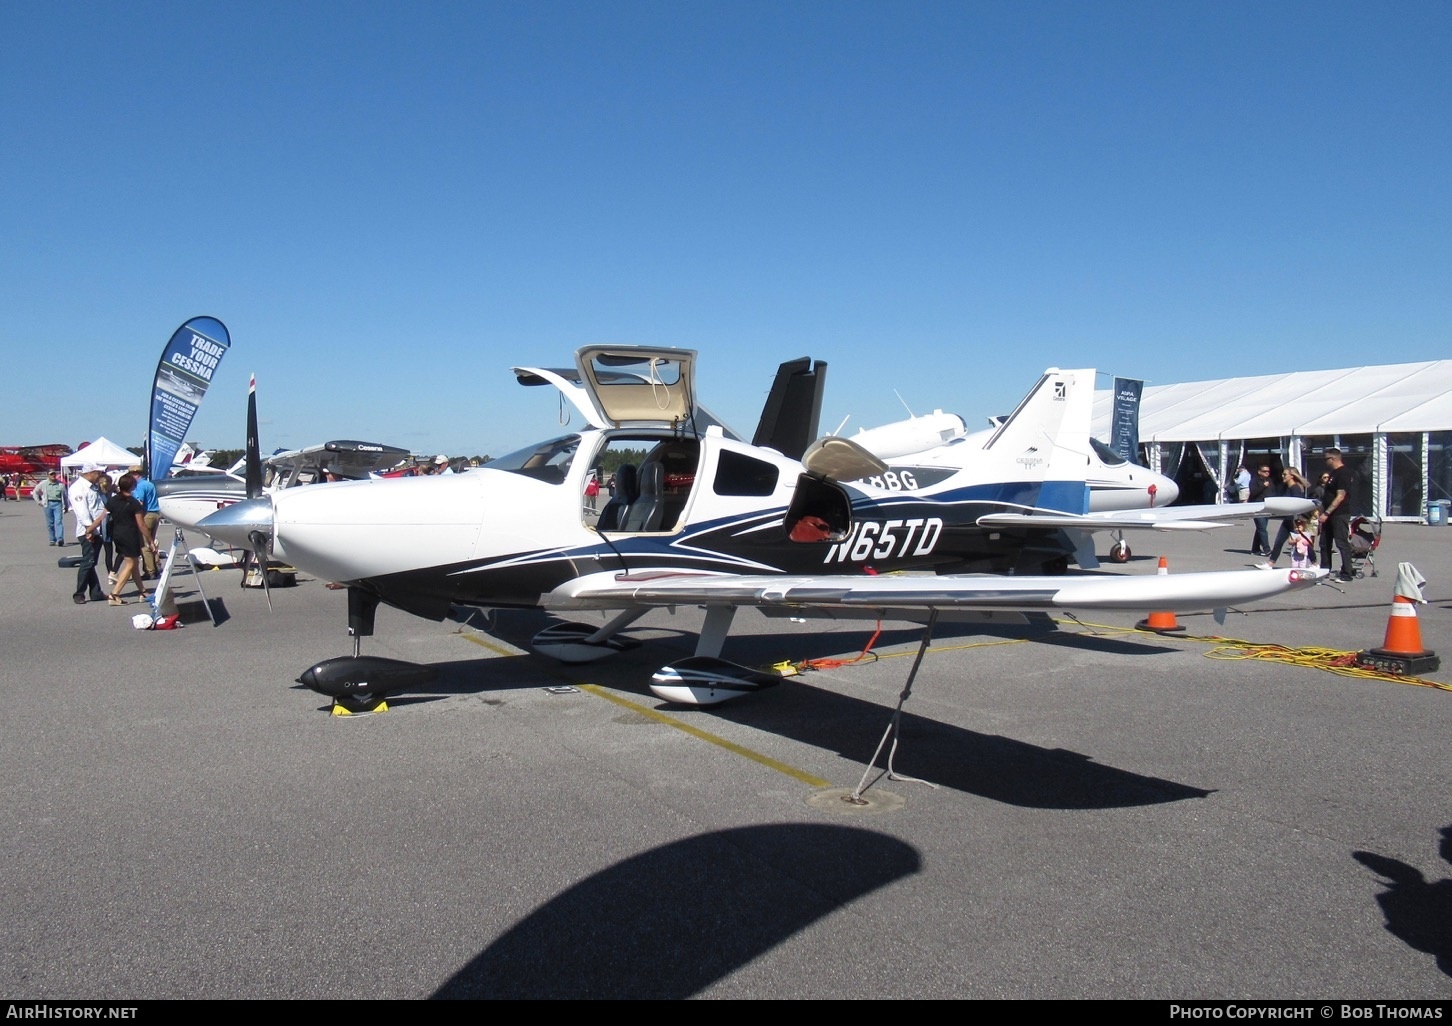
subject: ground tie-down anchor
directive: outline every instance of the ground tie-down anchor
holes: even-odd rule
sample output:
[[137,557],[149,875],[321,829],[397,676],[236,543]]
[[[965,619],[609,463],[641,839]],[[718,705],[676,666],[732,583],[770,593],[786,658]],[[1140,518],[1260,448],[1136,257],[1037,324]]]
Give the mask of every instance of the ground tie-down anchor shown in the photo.
[[859,806],[869,804],[862,794],[871,786],[868,780],[885,745],[891,739],[886,768],[870,783],[874,784],[885,775],[891,780],[926,784],[936,789],[937,785],[925,780],[896,773],[893,766],[902,711],[906,701],[910,696],[913,684],[933,634],[938,616],[938,610],[932,609],[929,615],[918,651],[887,728],[856,789],[841,799],[846,803]]

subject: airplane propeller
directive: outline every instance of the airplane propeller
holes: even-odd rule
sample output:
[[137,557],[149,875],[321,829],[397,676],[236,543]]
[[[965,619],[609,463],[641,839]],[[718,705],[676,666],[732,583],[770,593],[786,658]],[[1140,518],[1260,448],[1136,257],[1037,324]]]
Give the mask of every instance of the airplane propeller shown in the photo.
[[[256,401],[256,389],[255,374],[250,377],[249,388],[245,458],[245,479],[246,495],[249,500],[260,499],[263,494],[263,476],[260,449]],[[247,537],[251,545],[252,555],[259,572],[268,608],[272,611],[270,589],[267,578],[268,571],[267,552],[269,538],[263,531],[250,531]],[[243,583],[247,578],[244,569]]]
[[250,378],[248,404],[245,458],[245,486],[247,498],[252,499],[261,496],[263,491],[263,475],[260,449],[256,400],[256,384],[254,375]]
[[261,531],[253,531],[248,536],[253,545],[253,557],[258,567],[262,585],[270,613],[273,609],[270,597],[270,588],[268,580],[268,568],[266,555],[267,549],[267,537]]

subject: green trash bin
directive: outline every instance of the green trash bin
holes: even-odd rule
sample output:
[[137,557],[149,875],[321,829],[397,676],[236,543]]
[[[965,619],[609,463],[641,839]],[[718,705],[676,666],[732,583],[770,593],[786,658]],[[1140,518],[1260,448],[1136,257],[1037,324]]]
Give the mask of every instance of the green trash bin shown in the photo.
[[1449,521],[1449,514],[1452,514],[1452,500],[1434,500],[1428,502],[1426,513],[1427,522],[1429,526],[1446,526]]

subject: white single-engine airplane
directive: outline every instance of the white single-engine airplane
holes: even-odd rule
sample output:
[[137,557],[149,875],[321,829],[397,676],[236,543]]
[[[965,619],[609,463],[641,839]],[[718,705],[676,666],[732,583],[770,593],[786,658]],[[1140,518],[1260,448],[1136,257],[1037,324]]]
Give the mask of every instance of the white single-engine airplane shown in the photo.
[[[1262,502],[1221,505],[1172,506],[1180,492],[1174,480],[1123,459],[1101,441],[1073,428],[1059,438],[1060,446],[1079,447],[1083,458],[1085,482],[1089,490],[1086,515],[1067,522],[1059,515],[1038,516],[1034,522],[1047,527],[1060,527],[1072,548],[1072,560],[1085,569],[1099,568],[1092,533],[1110,528],[1117,536],[1108,553],[1112,562],[1126,563],[1133,554],[1122,533],[1130,528],[1203,529],[1226,525],[1258,516],[1288,517],[1311,511],[1315,505],[1310,501],[1273,497]],[[917,464],[965,468],[974,464],[1005,418],[991,418],[992,428],[969,433],[961,416],[936,410],[932,413],[858,432],[850,440],[881,458]],[[1027,518],[1018,516],[1009,523],[1027,526]]]
[[[970,433],[962,417],[936,409],[933,413],[859,431],[850,440],[882,459],[924,459],[930,451],[949,465],[975,459],[1005,418],[990,418],[991,428]],[[1089,489],[1088,514],[1096,514],[1170,506],[1178,497],[1178,486],[1169,478],[1125,460],[1096,438],[1088,437],[1085,477]],[[1073,535],[1077,542],[1073,559],[1086,569],[1095,569],[1099,565],[1090,535]],[[1127,563],[1133,554],[1120,529],[1108,555],[1112,562]]]
[[[1088,437],[1086,482],[1090,488],[1089,513],[1099,513],[1170,506],[1178,497],[1178,487],[1173,480],[1122,458],[1099,439]],[[963,417],[937,410],[932,413],[860,431],[850,439],[883,460],[910,456],[938,449],[951,450],[961,459],[971,458],[962,454],[981,450],[1001,424],[1004,418],[991,418],[991,428],[969,433]]]
[[[612,611],[608,622],[556,624],[535,636],[534,650],[567,662],[590,662],[639,643],[619,633],[651,608],[701,604],[708,610],[695,654],[657,672],[651,688],[668,701],[710,705],[780,679],[718,658],[736,609],[747,606],[932,622],[951,611],[1047,611],[1078,608],[1180,612],[1245,604],[1316,583],[1320,570],[1243,570],[1173,575],[1062,575],[1075,548],[1064,529],[1212,526],[1195,520],[1145,521],[1148,510],[1090,515],[1086,465],[1094,372],[1050,370],[984,444],[959,466],[939,452],[889,464],[844,437],[816,437],[826,365],[806,358],[782,364],[752,443],[731,434],[696,402],[694,350],[589,345],[568,369],[515,368],[521,384],[552,384],[581,412],[588,426],[496,460],[468,474],[288,489],[238,502],[201,520],[201,531],[348,586],[353,653],[307,669],[299,680],[335,700],[376,701],[426,679],[429,668],[359,654],[359,638],[372,634],[378,602],[438,621],[460,606]],[[582,513],[581,495],[591,472],[615,465],[613,496],[596,518]]]

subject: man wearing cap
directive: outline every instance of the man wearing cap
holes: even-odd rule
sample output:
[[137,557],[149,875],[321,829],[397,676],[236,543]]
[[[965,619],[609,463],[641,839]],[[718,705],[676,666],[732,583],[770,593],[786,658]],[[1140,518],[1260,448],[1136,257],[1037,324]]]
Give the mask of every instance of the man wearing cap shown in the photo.
[[85,464],[69,491],[70,504],[76,518],[76,531],[81,550],[81,560],[78,565],[76,589],[72,600],[77,604],[85,604],[88,598],[94,602],[104,601],[107,597],[100,587],[95,567],[102,547],[101,528],[108,514],[105,508],[105,499],[96,484],[104,469],[97,464]]
[[64,514],[66,507],[66,490],[60,479],[59,471],[51,470],[46,480],[35,486],[37,501],[44,509],[47,522],[49,541],[52,546],[64,546]]
[[436,468],[435,473],[440,475],[453,474],[454,472],[451,467],[448,457],[443,454],[439,454],[435,459]]

